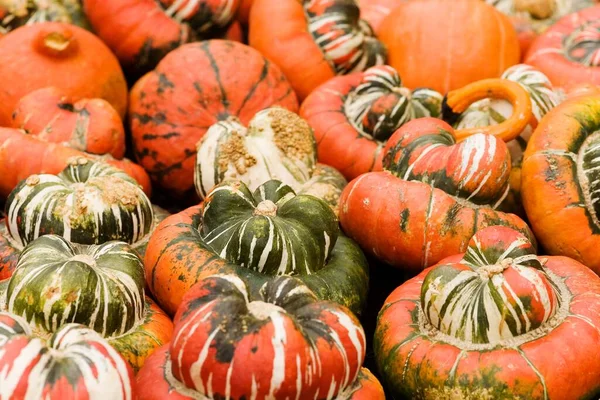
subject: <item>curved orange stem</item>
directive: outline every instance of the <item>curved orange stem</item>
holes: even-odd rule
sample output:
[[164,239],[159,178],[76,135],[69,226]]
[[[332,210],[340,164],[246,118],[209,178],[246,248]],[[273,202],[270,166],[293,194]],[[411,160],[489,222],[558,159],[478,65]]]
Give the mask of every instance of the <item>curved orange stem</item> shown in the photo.
[[461,141],[472,135],[479,133],[483,133],[493,135],[507,142],[517,138],[529,123],[534,119],[530,98],[526,90],[517,83],[503,79],[486,79],[469,84],[462,88],[452,91],[448,93],[446,103],[451,108],[454,113],[462,113],[474,102],[487,98],[503,99],[509,101],[513,107],[513,112],[511,116],[503,122],[497,125],[480,128],[471,128],[456,130],[453,134],[457,141]]

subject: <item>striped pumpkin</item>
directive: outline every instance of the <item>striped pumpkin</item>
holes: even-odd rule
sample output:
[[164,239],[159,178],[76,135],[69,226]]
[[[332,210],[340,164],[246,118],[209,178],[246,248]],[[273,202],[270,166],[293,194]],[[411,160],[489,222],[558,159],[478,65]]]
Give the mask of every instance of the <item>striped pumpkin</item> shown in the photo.
[[378,316],[374,345],[377,364],[392,396],[418,400],[450,398],[529,399],[593,399],[600,395],[600,359],[586,347],[597,342],[600,323],[600,279],[582,264],[565,257],[537,257],[533,246],[525,236],[509,228],[496,226],[478,231],[471,240],[465,254],[450,257],[400,286],[388,298]]
[[325,202],[312,196],[298,195],[288,186],[279,181],[271,180],[260,186],[252,193],[244,183],[236,181],[219,185],[209,194],[204,203],[201,235],[206,244],[220,256],[230,262],[266,275],[309,275],[319,270],[325,266],[334,247],[339,233],[338,221],[335,215]]
[[50,21],[69,23],[77,25],[86,29],[90,29],[89,24],[81,6],[80,0],[3,0],[0,5],[0,34],[5,34],[21,26]]
[[375,66],[362,73],[334,78],[319,87],[305,99],[299,113],[313,127],[318,145],[319,161],[337,168],[349,179],[374,169],[381,168],[381,150],[394,131],[411,120],[424,117],[439,117],[441,113],[442,95],[430,89],[418,88],[412,91],[402,85],[402,81],[396,70],[389,66]]
[[337,209],[338,200],[343,188],[348,182],[333,168],[318,164],[315,138],[312,130],[306,121],[293,112],[279,107],[273,107],[258,112],[250,122],[246,129],[236,117],[213,124],[198,144],[194,177],[196,191],[203,200],[213,188],[225,180],[235,179],[243,182],[253,191],[266,181],[276,179],[281,181],[296,191],[310,193],[327,201],[333,208]]
[[96,332],[78,324],[69,324],[62,327],[50,337],[48,341],[33,336],[31,329],[23,319],[8,313],[0,313],[0,398],[5,399],[94,400],[110,399],[119,400],[128,400],[136,398],[133,372],[123,358]]
[[[176,316],[176,332],[170,347],[155,362],[141,371],[137,381],[141,399],[224,398],[336,398],[353,385],[359,374],[366,350],[366,339],[359,321],[345,308],[334,303],[321,301],[299,280],[289,277],[280,277],[265,284],[254,297],[242,278],[232,275],[219,275],[202,280],[187,294]],[[155,382],[159,383],[159,393],[154,387]]]

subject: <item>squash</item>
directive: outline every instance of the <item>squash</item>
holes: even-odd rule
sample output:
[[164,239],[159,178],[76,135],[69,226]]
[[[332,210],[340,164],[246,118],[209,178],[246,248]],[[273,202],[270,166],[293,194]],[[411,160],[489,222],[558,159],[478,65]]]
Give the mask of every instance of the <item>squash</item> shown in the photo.
[[377,259],[412,273],[418,272],[448,256],[465,250],[468,240],[476,231],[491,225],[505,225],[516,229],[533,238],[526,224],[517,216],[493,210],[502,202],[509,190],[510,158],[507,147],[499,138],[484,134],[472,135],[456,145],[451,127],[442,121],[431,118],[413,120],[398,130],[389,141],[384,152],[383,163],[384,171],[366,173],[350,182],[343,192],[340,201],[340,222],[344,232]]
[[600,25],[598,21],[600,17],[600,4],[564,17],[533,42],[525,58],[526,63],[537,68],[545,74],[556,87],[561,87],[567,90],[572,86],[583,83],[600,84],[600,38]]
[[[161,399],[220,398],[317,398],[326,394],[328,398],[359,399],[361,388],[354,392],[350,390],[359,376],[366,349],[366,339],[359,321],[345,308],[334,303],[322,301],[296,278],[282,277],[266,283],[255,296],[245,282],[235,275],[218,275],[201,281],[187,294],[175,317],[176,325],[173,341],[140,372],[137,387],[140,400]],[[385,398],[380,389],[377,396],[370,399]]]
[[396,7],[401,3],[409,0],[356,0],[360,8],[361,17],[370,24],[376,34],[380,35],[380,27],[385,17],[391,13],[395,7]]
[[[397,70],[408,88],[427,87],[444,94],[473,82],[489,78],[498,78],[504,70],[520,61],[520,50],[517,35],[508,18],[492,7],[480,0],[451,1],[443,0],[403,1],[384,19],[379,30],[379,38],[389,50],[388,64]],[[468,45],[464,42],[468,37]],[[481,21],[487,21],[482,26]]]
[[118,353],[97,333],[80,324],[68,324],[53,334],[47,341],[36,337],[24,319],[8,313],[0,313],[0,365],[3,397],[7,399],[43,398],[50,400],[64,400],[109,398],[116,400],[132,400],[136,398],[135,387],[135,380],[132,370]]
[[249,25],[249,44],[279,66],[290,81],[300,100],[306,98],[311,91],[334,76],[362,71],[372,66],[384,64],[386,59],[386,50],[374,36],[371,28],[366,21],[360,19],[360,9],[354,0],[254,0]]
[[280,180],[299,193],[309,193],[326,200],[336,212],[341,191],[347,182],[341,174],[333,168],[317,163],[316,144],[314,134],[307,122],[291,111],[278,107],[273,107],[258,112],[250,122],[246,129],[238,119],[233,117],[212,125],[198,144],[194,180],[197,193],[202,200],[213,187],[225,180],[242,180],[252,191],[266,181],[272,179]]
[[173,327],[168,317],[149,300],[144,299],[144,267],[139,255],[125,242],[113,241],[98,245],[79,245],[71,243],[57,235],[45,235],[29,243],[21,254],[16,268],[8,283],[5,294],[7,311],[25,318],[40,335],[46,336],[58,331],[64,325],[70,323],[84,324],[115,345],[134,370],[139,369],[154,350],[171,339]]
[[138,77],[155,68],[159,61],[169,52],[186,43],[224,35],[234,20],[240,0],[83,0],[85,11],[96,33],[113,51],[127,72]]
[[122,121],[119,115],[109,103],[102,99],[81,99],[76,101],[64,95],[56,88],[50,87],[31,92],[19,101],[12,115],[12,127],[23,130],[44,140],[50,142],[62,143],[78,150],[93,154],[109,154],[118,159],[124,158],[125,150],[125,134]]
[[597,154],[600,126],[600,96],[574,97],[555,108],[546,115],[532,135],[524,157],[522,172],[522,191],[523,203],[532,228],[542,245],[550,254],[567,256],[581,262],[600,274],[600,256],[597,249],[600,244],[600,224],[598,220],[598,204],[596,200],[598,187],[597,170],[598,158]]
[[3,0],[0,5],[0,34],[5,34],[21,26],[51,21],[75,24],[85,29],[90,29],[89,23],[84,13],[79,0]]
[[281,70],[253,49],[240,43],[218,40],[211,40],[185,45],[172,52],[160,62],[155,70],[147,74],[136,83],[131,92],[129,116],[135,154],[139,162],[149,173],[152,179],[174,196],[180,195],[193,188],[196,145],[212,124],[237,116],[244,125],[259,111],[277,105],[296,112],[298,107],[296,96]]
[[238,10],[237,19],[244,27],[248,27],[250,13],[254,0],[240,0],[240,5]]
[[[283,274],[292,274],[302,280],[319,298],[337,302],[360,314],[365,304],[368,287],[368,264],[359,246],[341,234],[334,214],[324,201],[309,195],[296,195],[292,189],[278,181],[271,180],[258,187],[253,193],[240,181],[225,182],[213,189],[202,205],[192,207],[162,221],[150,239],[144,260],[147,285],[160,305],[171,315],[175,313],[185,293],[197,282],[207,276],[223,273],[235,274],[246,280],[252,292],[256,292],[265,284]],[[224,241],[225,236],[231,238],[230,242]]]
[[381,152],[386,142],[395,130],[412,119],[426,117],[440,117],[443,96],[432,90],[421,88],[412,91],[402,86],[402,81],[396,70],[388,66],[375,66],[363,72],[333,78],[317,88],[305,99],[299,113],[313,127],[318,145],[319,161],[337,168],[348,179],[352,179],[365,172],[381,169]]
[[71,96],[76,100],[83,98],[101,98],[109,102],[119,114],[122,119],[125,115],[127,102],[127,87],[124,75],[116,58],[101,40],[88,31],[71,24],[49,22],[21,27],[4,36],[0,42],[0,55],[3,61],[0,67],[0,74],[4,79],[3,89],[0,93],[0,126],[10,126],[12,113],[21,98],[35,90],[50,86],[54,86],[61,90],[64,95]]
[[413,399],[481,398],[498,399],[591,399],[599,396],[600,359],[587,348],[598,341],[600,322],[600,279],[583,265],[567,257],[537,257],[532,243],[526,237],[509,228],[493,226],[476,233],[469,243],[466,253],[448,258],[397,288],[387,299],[378,316],[374,345],[376,360],[383,379],[392,396]]

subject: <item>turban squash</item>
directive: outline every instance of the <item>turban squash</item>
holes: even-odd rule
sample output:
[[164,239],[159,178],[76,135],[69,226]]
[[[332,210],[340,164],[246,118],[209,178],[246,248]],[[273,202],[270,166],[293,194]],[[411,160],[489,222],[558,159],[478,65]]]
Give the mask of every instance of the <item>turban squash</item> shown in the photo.
[[150,239],[145,258],[147,285],[160,305],[172,315],[177,309],[185,293],[199,280],[210,275],[221,273],[236,274],[248,281],[249,291],[256,292],[263,285],[281,275],[293,275],[299,278],[321,298],[334,301],[346,306],[356,313],[360,313],[365,303],[368,286],[368,265],[360,247],[340,233],[336,216],[326,202],[310,195],[297,195],[289,186],[271,179],[252,192],[240,181],[226,181],[212,190],[203,203],[167,218],[159,226]]
[[391,395],[414,399],[477,398],[502,399],[507,398],[540,399],[586,399],[599,398],[600,359],[586,347],[600,341],[600,279],[583,265],[567,257],[537,257],[532,245],[525,236],[509,228],[494,226],[478,232],[470,241],[465,254],[448,258],[397,288],[387,299],[378,316],[374,345],[378,368]]
[[522,173],[522,189],[523,203],[532,228],[543,247],[551,254],[569,256],[581,262],[600,274],[600,257],[597,250],[600,243],[599,202],[597,201],[599,189],[598,168],[600,137],[600,95],[576,97],[563,103],[548,113],[538,126],[531,138],[524,157]]
[[289,186],[299,194],[311,194],[324,200],[337,212],[339,197],[347,182],[337,170],[326,165],[317,164],[317,154],[314,134],[307,122],[291,111],[277,107],[259,111],[250,122],[246,129],[236,117],[217,123],[210,128],[198,144],[197,161],[195,172],[195,186],[198,194],[203,200],[213,187],[225,180],[242,180],[252,191],[268,180],[277,179]]
[[74,24],[89,30],[89,23],[84,13],[79,0],[3,0],[0,6],[0,34],[5,34],[21,26],[35,23],[50,22],[58,22]]
[[136,399],[135,388],[135,379],[132,371],[123,358],[97,333],[82,325],[76,324],[69,324],[62,327],[47,340],[35,337],[27,321],[13,314],[0,312],[0,374],[2,381],[2,397],[8,399],[18,399],[33,398],[78,400],[108,398],[116,400],[132,400]]
[[280,277],[263,285],[258,293],[254,294],[243,280],[234,275],[219,275],[201,280],[186,296],[175,317],[176,325],[173,341],[154,355],[138,375],[139,400],[218,398],[271,398],[292,399],[335,398],[353,400],[379,400],[385,398],[382,388],[366,370],[361,374],[361,366],[364,359],[366,343],[364,332],[358,320],[345,308],[334,303],[321,301],[299,280],[288,277]]
[[129,115],[135,155],[139,162],[149,173],[152,179],[173,195],[185,193],[194,186],[194,167],[196,163],[196,144],[213,124],[237,116],[243,125],[248,123],[258,111],[277,105],[295,112],[298,107],[297,99],[289,83],[278,67],[270,62],[254,49],[236,42],[217,40],[186,44],[171,52],[160,62],[155,70],[147,74],[136,83],[131,92]]
[[360,9],[354,0],[254,0],[250,17],[249,44],[279,66],[290,81],[300,100],[304,99],[313,89],[335,76],[362,71],[372,66],[384,64],[386,57],[386,50],[374,36],[371,28],[366,21],[360,19]]

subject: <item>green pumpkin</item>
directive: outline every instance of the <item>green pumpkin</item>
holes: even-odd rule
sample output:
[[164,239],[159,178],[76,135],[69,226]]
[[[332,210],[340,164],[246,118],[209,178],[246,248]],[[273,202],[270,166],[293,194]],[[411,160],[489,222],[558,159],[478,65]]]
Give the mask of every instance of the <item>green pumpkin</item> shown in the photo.
[[219,185],[207,197],[204,204],[202,234],[204,241],[221,257],[230,262],[266,275],[309,275],[324,267],[335,245],[339,232],[339,227],[336,216],[326,202],[310,195],[296,195],[292,188],[276,180],[270,180],[260,186],[252,193],[244,183],[238,181]]

